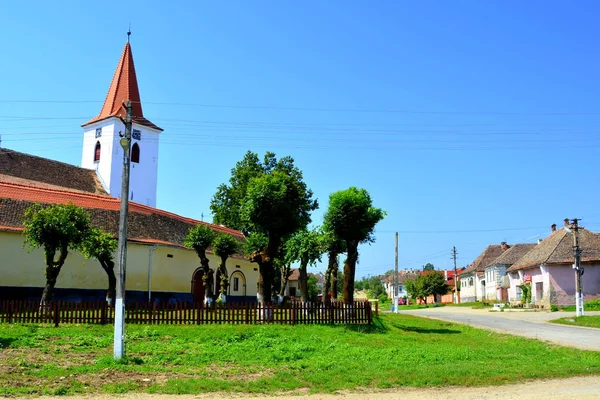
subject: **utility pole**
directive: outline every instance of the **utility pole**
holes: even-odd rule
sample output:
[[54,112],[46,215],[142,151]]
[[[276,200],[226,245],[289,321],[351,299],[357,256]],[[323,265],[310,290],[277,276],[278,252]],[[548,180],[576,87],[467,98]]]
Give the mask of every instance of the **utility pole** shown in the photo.
[[579,245],[579,228],[578,223],[579,219],[576,218],[571,220],[571,228],[573,231],[573,236],[574,242],[573,247],[573,251],[575,262],[573,265],[573,269],[575,270],[575,291],[576,313],[576,317],[584,316],[584,303],[582,287],[582,282],[581,278],[585,270],[581,266],[581,253],[582,251]]
[[123,159],[122,182],[120,200],[120,213],[118,243],[118,276],[116,288],[115,315],[114,346],[114,359],[118,360],[124,357],[124,343],[125,307],[127,244],[127,221],[129,200],[130,150],[132,126],[132,106],[131,101],[127,100],[126,105],[126,119],[123,121],[125,126],[125,134],[121,137],[120,142],[123,149]]
[[395,269],[393,283],[393,296],[392,296],[394,303],[394,310],[398,311],[398,276],[398,232],[396,232],[395,235]]
[[452,256],[454,264],[454,303],[458,304],[459,303],[458,290],[458,286],[457,281],[458,283],[457,267],[456,263],[457,253],[456,248],[457,247],[453,246],[452,251]]

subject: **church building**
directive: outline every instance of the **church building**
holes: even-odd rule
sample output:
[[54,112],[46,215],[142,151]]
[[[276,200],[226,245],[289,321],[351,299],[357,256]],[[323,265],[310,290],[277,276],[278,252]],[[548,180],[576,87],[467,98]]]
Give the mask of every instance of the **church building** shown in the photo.
[[[45,261],[42,248],[30,251],[24,247],[23,220],[25,210],[33,204],[73,204],[85,208],[93,225],[117,236],[118,232],[123,151],[119,143],[120,135],[125,133],[126,101],[132,101],[133,127],[132,132],[131,163],[128,224],[128,258],[126,288],[128,301],[183,300],[201,300],[205,297],[199,260],[195,252],[184,247],[183,242],[190,228],[199,224],[206,224],[216,231],[232,235],[242,242],[245,236],[239,231],[185,217],[156,208],[159,137],[163,130],[144,116],[132,54],[131,46],[128,40],[123,51],[100,113],[83,124],[83,147],[80,167],[7,149],[0,148],[0,270],[3,278],[0,284],[0,299],[40,299],[45,282]],[[104,299],[108,285],[107,276],[96,259],[87,260],[75,251],[70,251],[65,264],[60,273],[55,290],[55,297],[61,299]],[[227,260],[229,279],[228,301],[256,299],[257,266],[238,254]],[[207,255],[212,269],[216,269],[220,260],[209,250]]]

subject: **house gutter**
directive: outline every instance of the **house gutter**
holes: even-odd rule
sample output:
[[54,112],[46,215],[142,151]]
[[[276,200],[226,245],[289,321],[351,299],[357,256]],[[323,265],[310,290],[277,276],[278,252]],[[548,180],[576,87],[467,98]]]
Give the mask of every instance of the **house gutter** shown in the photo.
[[151,302],[151,292],[152,272],[153,257],[153,253],[158,247],[158,245],[153,245],[149,250],[149,254],[148,275],[148,302]]

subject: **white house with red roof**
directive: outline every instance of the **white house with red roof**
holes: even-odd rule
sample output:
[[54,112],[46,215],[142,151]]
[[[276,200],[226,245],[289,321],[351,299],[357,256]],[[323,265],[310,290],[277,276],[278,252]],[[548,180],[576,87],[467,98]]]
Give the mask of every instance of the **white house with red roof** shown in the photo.
[[[2,282],[0,282],[0,299],[40,298],[45,281],[43,251],[39,249],[28,253],[23,247],[23,219],[25,210],[33,204],[73,204],[85,208],[93,225],[117,236],[118,230],[123,151],[119,144],[120,134],[125,128],[122,120],[125,116],[124,102],[128,100],[133,103],[133,131],[132,135],[130,201],[128,220],[128,259],[126,287],[128,300],[202,300],[204,296],[199,260],[195,252],[184,247],[182,242],[192,226],[206,223],[174,214],[155,208],[156,202],[159,133],[163,130],[145,118],[143,114],[130,44],[126,43],[100,114],[84,124],[84,138],[81,167],[14,151],[0,148],[0,245]],[[106,275],[96,260],[86,260],[78,253],[71,251],[57,281],[55,295],[59,298],[93,299],[104,297],[108,284]],[[239,254],[230,257],[227,263],[229,282],[228,299],[255,300],[258,275],[258,267]],[[243,242],[244,236],[241,232],[218,225],[208,224],[214,230],[232,235]],[[211,267],[216,270],[219,260],[209,249],[208,254]]]

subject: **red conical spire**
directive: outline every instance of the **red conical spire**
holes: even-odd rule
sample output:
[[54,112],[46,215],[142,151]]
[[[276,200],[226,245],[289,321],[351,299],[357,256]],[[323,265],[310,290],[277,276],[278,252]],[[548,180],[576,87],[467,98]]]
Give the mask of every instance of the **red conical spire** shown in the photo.
[[127,112],[123,103],[129,99],[132,103],[132,107],[133,121],[139,124],[162,131],[162,129],[155,125],[144,117],[143,114],[133,58],[130,43],[127,42],[120,59],[103,106],[99,115],[82,125],[84,126],[111,117],[120,117],[125,118]]

